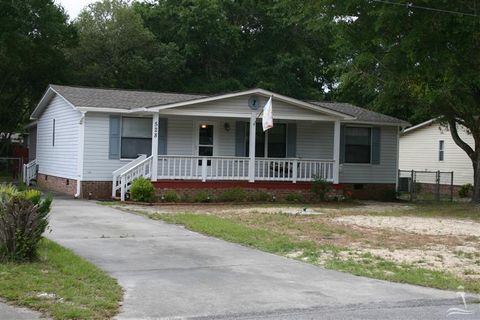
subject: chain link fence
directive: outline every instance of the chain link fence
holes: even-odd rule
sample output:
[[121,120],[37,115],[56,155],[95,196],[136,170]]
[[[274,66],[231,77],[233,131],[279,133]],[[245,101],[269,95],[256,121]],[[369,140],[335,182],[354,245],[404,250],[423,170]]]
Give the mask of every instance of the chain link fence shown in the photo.
[[454,173],[452,172],[433,171],[399,170],[398,179],[398,190],[399,198],[401,199],[413,201],[418,200],[434,200],[438,201],[445,200],[453,201],[454,192],[453,177]]

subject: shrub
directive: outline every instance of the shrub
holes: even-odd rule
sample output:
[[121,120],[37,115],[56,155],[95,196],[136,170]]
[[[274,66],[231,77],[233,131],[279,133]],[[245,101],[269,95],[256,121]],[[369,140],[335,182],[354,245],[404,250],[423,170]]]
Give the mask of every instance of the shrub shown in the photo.
[[251,192],[253,193],[249,194],[248,198],[250,201],[259,202],[264,202],[271,201],[272,199],[272,195],[267,192],[259,190],[260,191]]
[[288,202],[292,202],[299,203],[304,202],[304,198],[303,194],[299,193],[289,193],[285,198],[286,201]]
[[203,191],[196,193],[194,197],[193,198],[193,202],[204,203],[210,202],[211,200],[211,198],[209,194]]
[[317,176],[315,176],[312,182],[312,184],[311,188],[312,192],[318,196],[321,201],[325,200],[328,193],[332,191],[332,183],[329,182]]
[[142,202],[151,202],[154,200],[155,196],[155,189],[152,183],[148,180],[142,177],[135,179],[132,183],[130,187],[130,195],[132,200]]
[[233,188],[227,190],[221,194],[218,198],[219,201],[224,202],[242,202],[246,200],[247,196],[246,192],[244,189],[238,188]]
[[178,202],[180,199],[177,193],[173,190],[167,190],[163,195],[163,200],[166,202]]
[[473,193],[474,188],[472,184],[468,183],[463,185],[462,186],[458,192],[459,196],[463,198],[468,197]]
[[48,216],[50,209],[52,200],[50,196],[42,200],[42,195],[39,191],[33,190],[18,191],[14,186],[0,186],[0,260],[5,261],[29,261],[34,259],[36,255],[38,244],[48,226]]

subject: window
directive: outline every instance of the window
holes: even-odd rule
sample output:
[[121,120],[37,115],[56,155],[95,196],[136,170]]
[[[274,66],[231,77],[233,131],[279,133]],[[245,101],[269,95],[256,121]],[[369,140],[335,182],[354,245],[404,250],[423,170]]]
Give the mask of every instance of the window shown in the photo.
[[151,136],[152,128],[152,119],[145,118],[122,117],[121,142],[121,158],[126,159],[132,159],[137,158],[139,154],[151,155],[151,146],[152,140]]
[[286,139],[286,124],[276,124],[275,126],[267,131],[268,141],[268,157],[277,158],[286,158],[286,150],[287,146]]
[[[268,156],[268,157],[277,158],[285,158],[287,149],[286,132],[287,134],[286,124],[275,124],[274,127],[265,132],[264,133],[261,124],[256,124],[256,136],[255,157],[264,157],[266,151]],[[246,137],[246,151],[245,155],[248,156],[249,154],[249,124],[247,124]]]
[[359,127],[345,127],[345,163],[371,163],[371,128]]
[[55,129],[56,122],[55,124],[55,119],[53,119],[52,132],[52,146],[55,146],[55,134],[56,128]]
[[440,161],[444,161],[444,140],[439,140],[439,147],[438,160]]

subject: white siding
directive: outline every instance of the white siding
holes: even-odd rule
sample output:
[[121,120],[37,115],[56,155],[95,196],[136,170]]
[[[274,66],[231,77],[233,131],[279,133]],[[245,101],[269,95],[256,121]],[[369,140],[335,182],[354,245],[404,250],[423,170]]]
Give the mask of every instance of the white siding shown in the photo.
[[333,149],[334,127],[333,122],[324,122],[302,121],[297,123],[297,157],[312,159],[324,159],[328,160],[333,159]]
[[[77,111],[62,98],[58,96],[55,96],[45,110],[38,120],[37,129],[37,141],[36,156],[39,166],[39,173],[72,179],[79,179],[77,168],[78,156],[79,130],[81,114]],[[55,145],[52,144],[53,134],[53,119],[55,119]]]
[[[400,141],[400,169],[405,170],[454,171],[454,185],[462,185],[468,183],[473,183],[473,170],[471,161],[465,152],[455,144],[448,129],[437,124],[432,124],[402,135]],[[459,128],[459,134],[461,138],[471,146],[474,146],[473,137],[464,130]],[[438,154],[439,140],[444,140],[444,161],[439,161]]]
[[112,172],[129,162],[129,160],[109,160],[109,114],[93,113],[87,113],[85,117],[85,129],[84,138],[85,142],[84,149],[84,165],[83,180],[88,181],[107,181],[112,180]]
[[[242,96],[228,99],[220,100],[175,108],[168,109],[160,111],[161,114],[170,115],[187,115],[192,116],[204,115],[235,118],[235,117],[250,118],[251,110],[248,106],[248,100],[249,96]],[[295,120],[334,120],[331,116],[325,115],[319,112],[289,104],[282,101],[275,100],[275,97],[273,100],[273,111],[275,119]],[[266,98],[260,98],[262,107],[266,102]],[[261,109],[256,112],[260,113]]]
[[341,164],[339,182],[342,183],[396,183],[397,169],[397,151],[398,127],[381,127],[380,164]]

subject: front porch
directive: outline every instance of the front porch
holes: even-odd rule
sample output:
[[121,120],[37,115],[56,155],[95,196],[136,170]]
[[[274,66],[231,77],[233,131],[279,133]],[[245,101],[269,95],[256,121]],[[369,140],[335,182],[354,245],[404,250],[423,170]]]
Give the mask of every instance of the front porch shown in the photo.
[[295,183],[300,182],[309,182],[316,178],[336,183],[335,179],[338,175],[338,167],[333,159],[324,160],[318,159],[278,158],[253,158],[254,166],[250,167],[251,159],[246,157],[226,157],[214,156],[210,157],[190,156],[148,156],[143,155],[125,166],[115,171],[113,175],[112,197],[116,196],[119,191],[121,200],[125,200],[125,194],[128,190],[131,182],[139,177],[144,177],[153,181],[164,180],[185,180],[206,182],[211,181],[243,181],[252,183],[256,181],[264,181],[275,182],[279,181]]

